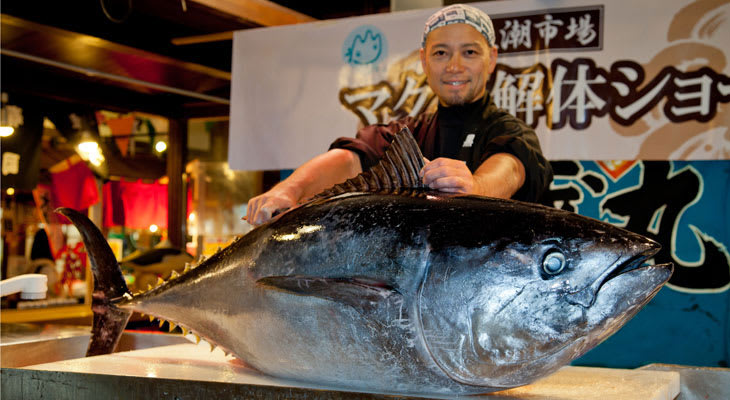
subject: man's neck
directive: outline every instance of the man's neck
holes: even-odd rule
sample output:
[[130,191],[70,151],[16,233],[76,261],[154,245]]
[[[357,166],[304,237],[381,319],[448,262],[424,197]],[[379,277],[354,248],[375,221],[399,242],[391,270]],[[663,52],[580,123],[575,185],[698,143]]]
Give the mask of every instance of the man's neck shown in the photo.
[[446,114],[453,115],[457,115],[465,113],[470,113],[475,110],[479,109],[488,99],[488,95],[486,94],[473,102],[459,105],[455,105],[449,106],[443,104],[439,101],[438,109],[441,113]]

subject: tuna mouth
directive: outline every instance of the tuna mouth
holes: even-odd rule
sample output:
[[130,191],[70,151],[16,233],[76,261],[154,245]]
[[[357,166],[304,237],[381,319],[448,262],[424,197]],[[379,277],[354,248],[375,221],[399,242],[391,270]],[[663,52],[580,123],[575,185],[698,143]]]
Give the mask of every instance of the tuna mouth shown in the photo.
[[577,292],[571,293],[566,296],[567,300],[570,304],[581,306],[585,308],[591,307],[595,301],[597,294],[606,283],[623,275],[627,275],[633,272],[637,274],[643,273],[639,270],[654,271],[665,270],[669,271],[664,282],[671,276],[672,267],[671,263],[655,265],[650,265],[645,263],[660,250],[661,246],[657,243],[653,241],[647,241],[641,244],[644,249],[622,261],[620,256],[613,268],[609,268],[594,280],[592,284]]
[[657,251],[652,250],[648,250],[641,254],[636,255],[621,264],[616,268],[611,271],[605,278],[602,283],[603,284],[612,279],[622,274],[626,273],[643,268],[648,265],[644,263],[651,257],[656,254]]

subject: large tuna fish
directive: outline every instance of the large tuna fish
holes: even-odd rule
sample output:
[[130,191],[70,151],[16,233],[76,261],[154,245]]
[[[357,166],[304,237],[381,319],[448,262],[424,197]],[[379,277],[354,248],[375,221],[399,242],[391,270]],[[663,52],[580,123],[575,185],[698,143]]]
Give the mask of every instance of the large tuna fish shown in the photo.
[[88,355],[111,352],[132,310],[173,322],[201,336],[265,374],[336,388],[414,394],[454,394],[487,392],[526,384],[553,372],[590,349],[616,331],[645,305],[671,276],[672,264],[648,266],[643,263],[658,251],[659,244],[628,231],[568,212],[527,203],[472,196],[449,196],[421,189],[405,190],[396,187],[417,186],[421,155],[409,134],[403,133],[396,140],[380,166],[246,234],[193,269],[142,294],[130,294],[104,238],[86,218],[70,209],[60,210],[78,226],[90,253],[95,277],[93,334]]

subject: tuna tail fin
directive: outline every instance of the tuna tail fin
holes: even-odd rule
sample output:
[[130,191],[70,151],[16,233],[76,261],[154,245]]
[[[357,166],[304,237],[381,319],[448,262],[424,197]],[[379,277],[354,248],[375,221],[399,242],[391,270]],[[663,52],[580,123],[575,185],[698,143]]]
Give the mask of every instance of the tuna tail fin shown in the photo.
[[417,143],[408,128],[404,127],[395,136],[379,163],[355,177],[334,186],[316,195],[313,199],[319,199],[350,192],[374,192],[387,190],[410,189],[420,189],[425,187],[420,176],[420,171],[425,164],[423,156]]
[[107,354],[113,352],[133,311],[124,310],[115,306],[115,300],[131,296],[114,254],[98,228],[84,215],[75,210],[68,208],[60,208],[55,210],[69,219],[80,232],[91,262],[91,267],[94,277],[94,290],[92,298],[93,323],[92,334],[86,355],[89,356]]

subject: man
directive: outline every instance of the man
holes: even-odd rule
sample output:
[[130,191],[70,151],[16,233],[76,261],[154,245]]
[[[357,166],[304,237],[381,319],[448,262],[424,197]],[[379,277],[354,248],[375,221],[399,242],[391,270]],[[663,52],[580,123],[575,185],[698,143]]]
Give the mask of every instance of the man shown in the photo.
[[471,6],[457,4],[445,8],[432,15],[426,23],[420,52],[421,62],[429,85],[439,100],[437,113],[399,120],[386,125],[373,125],[361,129],[355,138],[339,138],[331,146],[328,152],[320,155],[300,166],[290,177],[276,185],[269,191],[250,200],[248,204],[248,221],[256,226],[268,221],[276,211],[289,208],[336,184],[344,181],[373,166],[384,153],[395,134],[404,126],[409,127],[428,161],[421,172],[424,183],[431,188],[448,192],[537,201],[552,179],[552,171],[549,164],[542,155],[538,139],[533,130],[521,121],[496,107],[486,90],[487,81],[496,67],[497,51],[492,23],[487,14]]

